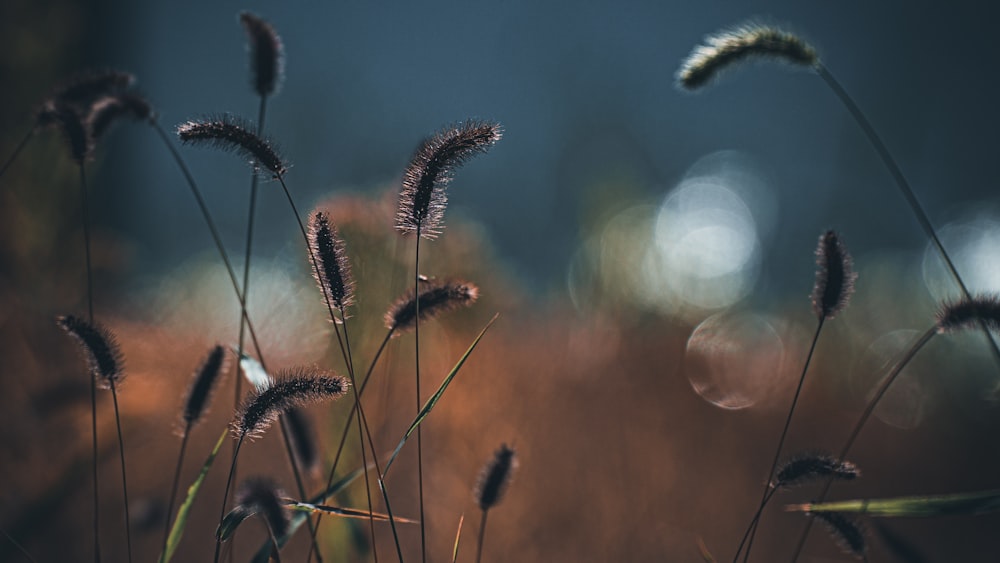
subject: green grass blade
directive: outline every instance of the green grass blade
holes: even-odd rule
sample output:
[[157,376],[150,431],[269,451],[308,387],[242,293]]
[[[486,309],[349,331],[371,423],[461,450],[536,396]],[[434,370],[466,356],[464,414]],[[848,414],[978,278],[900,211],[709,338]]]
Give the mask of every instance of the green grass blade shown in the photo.
[[396,447],[386,465],[382,476],[383,480],[388,473],[389,469],[401,450],[403,446],[411,435],[426,417],[427,417],[443,395],[445,391],[450,384],[487,331],[491,327],[498,317],[499,312],[488,322],[466,351],[443,381],[437,390],[427,401],[411,424],[406,432]]
[[187,496],[178,510],[173,526],[169,535],[165,551],[160,556],[159,563],[168,563],[176,551],[182,537],[192,505],[228,433],[228,429],[223,431],[213,449],[204,463],[198,476],[188,489]]
[[[244,353],[240,357],[239,363],[245,377],[254,387],[259,392],[267,389],[273,384],[273,378],[266,372],[261,364],[255,359]],[[234,346],[230,347],[235,353],[239,350]]]
[[[310,504],[319,505],[348,486],[364,473],[364,468],[357,468],[333,484],[325,491],[310,499]],[[277,539],[279,548],[284,547],[294,534],[305,522],[310,512],[294,512],[287,533]],[[251,561],[253,563],[268,563],[272,547],[269,539],[259,549]],[[368,470],[374,469],[374,462],[368,464]]]
[[255,515],[257,511],[237,504],[225,517],[216,530],[216,538],[223,542],[227,541],[241,524],[247,519]]
[[460,517],[458,525],[455,539],[453,547],[452,563],[456,563],[458,555],[460,542],[464,521],[464,512]]
[[853,500],[810,504],[786,505],[786,511],[827,512],[841,512],[860,513],[875,517],[935,517],[953,515],[976,515],[996,512],[1000,511],[1000,488],[978,492],[943,495],[901,497],[885,499],[873,499]]
[[[389,521],[388,515],[376,512],[369,513],[368,511],[363,510],[307,503],[295,502],[288,505],[289,510],[311,513],[321,513],[350,518],[368,519],[369,515],[377,521]],[[419,524],[418,520],[403,518],[394,515],[394,521],[398,523]]]

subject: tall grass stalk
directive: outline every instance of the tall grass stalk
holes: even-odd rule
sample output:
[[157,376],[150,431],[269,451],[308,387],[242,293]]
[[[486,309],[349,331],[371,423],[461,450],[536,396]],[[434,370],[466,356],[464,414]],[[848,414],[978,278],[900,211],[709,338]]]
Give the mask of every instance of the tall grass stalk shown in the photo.
[[10,156],[0,168],[0,180],[12,164],[27,145],[28,143],[33,137],[37,129],[37,126],[33,126],[17,145]]

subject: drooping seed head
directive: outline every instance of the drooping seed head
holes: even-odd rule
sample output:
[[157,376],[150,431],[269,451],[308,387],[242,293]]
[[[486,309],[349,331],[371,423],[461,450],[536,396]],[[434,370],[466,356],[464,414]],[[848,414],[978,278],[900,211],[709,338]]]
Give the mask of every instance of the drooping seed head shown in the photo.
[[123,363],[123,357],[114,334],[109,330],[98,324],[92,324],[77,317],[68,315],[57,318],[57,324],[71,336],[76,339],[87,361],[90,372],[100,386],[106,388],[120,384],[124,378]]
[[282,176],[287,170],[287,166],[269,139],[263,138],[254,133],[256,126],[246,120],[228,114],[201,120],[192,120],[177,126],[177,134],[183,143],[195,145],[208,145],[214,148],[226,151],[233,151],[247,158],[253,169],[259,173],[263,169],[267,169],[276,177]]
[[773,488],[788,488],[807,483],[822,478],[831,478],[845,480],[852,480],[860,476],[860,471],[853,463],[846,461],[841,461],[833,457],[822,454],[811,453],[797,456],[785,461],[778,467],[772,484]]
[[251,393],[236,412],[230,428],[237,439],[247,437],[253,439],[259,437],[277,418],[281,413],[291,407],[319,401],[336,399],[345,394],[349,385],[345,378],[315,369],[307,368],[296,368],[277,373],[273,383],[269,388]]
[[286,496],[271,478],[255,477],[244,481],[237,490],[236,497],[237,504],[249,512],[259,513],[264,519],[275,537],[281,537],[287,532],[290,524],[290,517],[282,499]]
[[683,62],[676,75],[678,86],[688,90],[695,90],[709,83],[724,70],[746,61],[757,59],[770,59],[800,66],[813,67],[819,63],[819,57],[814,48],[797,36],[778,28],[751,22],[707,36],[702,45],[696,46],[692,52]]
[[939,332],[943,333],[978,328],[980,322],[984,323],[989,330],[1000,331],[1000,295],[994,294],[981,294],[968,299],[961,299],[943,304],[937,314],[936,322]]
[[113,123],[123,118],[130,118],[138,121],[151,120],[154,115],[153,108],[145,98],[135,92],[125,92],[118,94],[101,97],[90,106],[86,121],[86,126],[91,138],[96,141],[102,136]]
[[410,289],[406,294],[395,302],[386,314],[385,319],[386,327],[393,330],[398,334],[414,327],[418,321],[418,303],[419,305],[419,321],[424,322],[444,312],[463,306],[468,306],[475,302],[479,295],[478,287],[471,283],[460,280],[446,280],[430,279],[420,284],[418,297],[414,294],[414,290]]
[[47,118],[59,128],[72,158],[78,165],[91,158],[93,147],[92,139],[88,132],[84,118],[78,110],[68,105],[58,105],[53,107]]
[[517,462],[514,450],[503,444],[496,452],[493,459],[483,468],[474,492],[474,496],[480,508],[485,511],[499,504],[512,478],[513,471],[517,468]]
[[307,414],[297,407],[291,407],[283,413],[288,426],[288,432],[291,438],[291,446],[300,468],[310,473],[315,473],[318,468],[319,459],[317,454],[315,434]]
[[58,106],[69,106],[83,115],[96,99],[106,96],[111,96],[122,93],[134,83],[134,76],[128,73],[112,70],[85,71],[72,77],[66,82],[55,89],[36,112],[36,117],[40,126],[52,124],[50,120],[51,112]]
[[280,37],[270,23],[256,15],[246,11],[239,13],[239,19],[247,34],[251,73],[251,84],[255,91],[262,97],[274,94],[279,88],[284,72],[284,48]]
[[471,120],[442,130],[423,142],[414,155],[404,174],[396,219],[396,229],[404,234],[419,232],[424,238],[435,238],[443,227],[443,217],[447,202],[445,189],[452,179],[454,171],[472,157],[485,152],[501,138],[502,130],[499,124]]
[[318,210],[310,219],[309,243],[317,262],[316,275],[318,284],[330,299],[334,307],[343,311],[354,302],[354,283],[352,278],[343,240],[339,236],[336,227],[330,224],[327,214]]
[[816,252],[817,272],[813,291],[811,297],[814,312],[820,319],[831,319],[846,307],[854,290],[857,277],[857,273],[853,271],[853,263],[852,258],[836,232],[831,230],[821,234]]
[[866,531],[859,520],[843,513],[835,512],[816,512],[811,514],[822,521],[837,544],[847,553],[858,559],[864,559],[867,550]]
[[209,353],[196,373],[188,392],[183,411],[182,417],[186,425],[193,426],[205,412],[215,383],[227,369],[227,355],[224,348],[220,345],[216,345]]

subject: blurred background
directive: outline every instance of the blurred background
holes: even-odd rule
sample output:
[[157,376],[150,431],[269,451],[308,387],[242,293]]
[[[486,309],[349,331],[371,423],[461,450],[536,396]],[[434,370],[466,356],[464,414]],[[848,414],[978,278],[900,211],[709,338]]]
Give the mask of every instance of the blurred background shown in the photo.
[[[397,238],[391,227],[400,176],[419,140],[448,124],[473,117],[503,123],[503,141],[460,171],[450,188],[445,234],[421,249],[421,273],[464,276],[481,285],[483,300],[436,323],[420,341],[426,382],[438,382],[495,311],[501,318],[428,423],[431,554],[436,562],[449,557],[459,514],[478,524],[470,493],[479,469],[501,442],[514,443],[522,463],[508,499],[491,518],[486,556],[494,560],[699,561],[698,538],[721,560],[728,559],[753,511],[815,323],[809,304],[817,237],[831,227],[842,233],[860,275],[853,304],[824,330],[787,449],[837,449],[885,365],[932,323],[937,303],[958,294],[875,152],[830,90],[812,73],[773,64],[746,65],[695,95],[677,90],[674,72],[705,34],[754,18],[802,34],[865,111],[907,175],[972,290],[1000,289],[1000,205],[995,190],[999,85],[992,71],[998,57],[990,8],[969,1],[942,8],[899,1],[812,4],[799,2],[430,2],[385,4],[5,1],[0,11],[0,158],[5,160],[33,123],[33,111],[55,85],[82,68],[113,68],[131,71],[168,131],[185,120],[228,112],[253,117],[257,110],[239,12],[247,9],[269,20],[282,36],[287,57],[282,90],[269,103],[265,129],[293,165],[286,178],[301,211],[327,208],[344,229],[359,285],[356,343],[367,360],[381,340],[381,315],[412,277],[413,240]],[[180,172],[149,128],[128,122],[112,131],[89,162],[97,317],[119,334],[131,374],[122,395],[138,559],[155,556],[178,439],[171,433],[187,380],[212,343],[234,343],[239,308]],[[2,394],[0,524],[40,560],[84,559],[89,553],[89,387],[72,344],[52,323],[54,316],[86,310],[77,172],[55,132],[35,135],[0,183],[0,341],[5,390]],[[1000,426],[995,397],[1000,376],[980,333],[935,339],[894,388],[854,452],[865,479],[833,491],[840,498],[955,492],[994,488],[1000,457],[989,445]],[[251,282],[251,309],[271,365],[319,364],[341,370],[294,221],[276,182],[261,185]],[[915,561],[996,560],[995,516],[885,522],[888,532],[873,532],[873,560],[896,560],[885,534],[913,547]],[[183,147],[181,151],[203,190],[235,266],[242,268],[249,172],[233,154]],[[412,337],[392,342],[371,407],[379,418],[378,442],[390,451],[408,423],[412,401]],[[103,545],[109,560],[124,560],[113,418],[105,396],[101,408]],[[202,561],[211,541],[225,470],[214,468],[178,558]],[[755,552],[761,560],[787,557],[801,518],[775,507],[767,516]],[[232,410],[232,370],[210,418],[194,436],[182,484],[189,482]],[[363,560],[366,528],[332,522],[325,540],[330,557]],[[247,465],[291,484],[274,436],[245,452]],[[413,452],[407,450],[390,485],[400,493],[400,512],[412,515]],[[322,441],[338,435],[344,411],[311,408]],[[806,551],[815,562],[845,559],[823,534],[816,534]],[[263,535],[249,524],[233,550],[246,559]],[[380,557],[391,556],[388,530],[379,530]],[[8,544],[0,543],[0,560],[19,560]],[[363,490],[339,500],[361,507]]]

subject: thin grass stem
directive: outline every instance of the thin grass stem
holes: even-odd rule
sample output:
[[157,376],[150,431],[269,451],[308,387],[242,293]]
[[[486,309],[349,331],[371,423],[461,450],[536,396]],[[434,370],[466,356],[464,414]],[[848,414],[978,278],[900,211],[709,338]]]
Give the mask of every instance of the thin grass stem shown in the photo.
[[[773,475],[779,461],[782,450],[804,382],[809,367],[821,332],[824,325],[825,316],[820,316],[818,322],[817,328],[813,338],[786,418],[770,468],[767,474],[767,481],[763,490],[759,507],[748,528],[750,532],[743,563],[748,561],[749,556],[764,506],[769,499]],[[739,550],[743,546],[742,541],[732,563],[735,563],[739,556]],[[746,533],[743,538],[746,539]]]
[[[973,298],[948,253],[939,238],[930,220],[909,184],[905,176],[886,146],[864,113],[847,92],[824,65],[817,63],[815,70],[842,103],[858,124],[891,174],[901,193],[914,214],[921,227],[944,262],[950,274],[959,286],[963,297],[969,301]],[[981,319],[978,325],[990,344],[990,349],[996,363],[1000,368],[1000,346]]]
[[[226,515],[226,509],[228,502],[228,496],[233,479],[235,465],[238,454],[246,436],[246,433],[243,433],[238,440],[234,449],[233,458],[227,479],[219,521],[220,527]],[[218,563],[220,555],[221,543],[221,539],[216,535],[215,553],[213,559],[214,563]]]
[[182,436],[182,440],[170,495],[166,515],[163,543],[161,553],[166,553],[167,544],[172,522],[173,509],[176,499],[176,495],[179,485],[179,481],[186,449],[191,428],[193,422],[187,421]]
[[[848,439],[837,457],[838,461],[843,462],[867,421],[873,413],[878,403],[898,376],[913,358],[937,333],[939,327],[935,325],[925,332],[910,348],[895,365],[882,381],[849,435]],[[800,536],[792,559],[793,563],[797,560],[803,550],[814,520],[809,519],[804,530]],[[831,476],[826,481],[818,497],[814,502],[819,503],[824,501],[833,483],[835,477]]]
[[[95,555],[95,562],[99,563],[101,559],[99,532],[100,513],[99,508],[98,457],[98,447],[96,413],[96,380],[89,374],[91,393],[92,455],[93,491],[93,528]],[[79,174],[81,194],[81,209],[83,228],[85,252],[88,313],[88,320],[92,325],[94,321],[93,306],[89,227],[88,192],[84,162],[80,161],[79,166]]]
[[477,554],[476,563],[481,563],[482,552],[483,548],[487,519],[489,511],[484,509],[482,512],[482,517],[478,535],[477,548]]
[[[418,416],[421,409],[421,389],[419,343],[420,306],[419,291],[419,266],[421,231],[421,223],[418,221],[416,232],[414,277],[415,315],[414,323],[415,371],[416,390],[415,394],[416,412]],[[422,426],[417,426],[418,481],[421,546],[422,563],[426,563],[426,532],[424,506],[422,447]]]
[[114,379],[110,379],[110,388],[112,393],[119,446],[120,460],[122,476],[122,483],[124,502],[125,523],[127,544],[128,558],[129,562],[131,563],[132,559],[132,553],[129,506],[124,448],[122,431],[116,387]]
[[0,169],[0,178],[2,178],[8,169],[16,159],[34,135],[37,129],[34,125],[18,144],[11,155]]
[[33,563],[37,563],[36,561],[26,549],[18,542],[4,529],[0,528],[0,530],[3,534],[13,546],[23,554],[29,561]]

